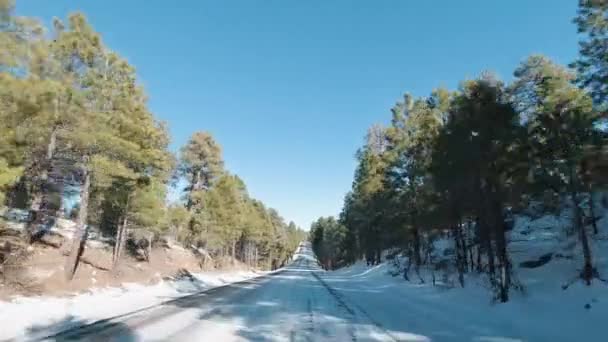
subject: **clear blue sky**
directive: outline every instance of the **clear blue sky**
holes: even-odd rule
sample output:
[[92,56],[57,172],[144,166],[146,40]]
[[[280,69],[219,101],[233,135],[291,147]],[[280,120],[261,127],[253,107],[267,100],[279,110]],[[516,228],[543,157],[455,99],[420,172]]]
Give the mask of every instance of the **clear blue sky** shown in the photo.
[[446,0],[442,1],[352,0],[192,0],[188,1],[126,0],[81,1],[71,0],[17,0],[17,13],[39,17],[47,21],[53,16],[64,18],[69,11],[79,10],[86,13],[109,47],[124,56],[137,68],[138,74],[150,97],[150,107],[158,117],[169,122],[175,151],[196,130],[210,130],[223,147],[227,167],[243,178],[253,196],[276,208],[286,218],[306,228],[319,215],[338,215],[344,195],[350,188],[355,165],[354,154],[370,124],[388,122],[392,105],[407,91],[424,96],[440,84],[454,89],[463,78],[476,76],[481,70],[494,70],[507,81],[518,63],[530,53],[543,53],[561,63],[571,62],[577,54],[577,36],[571,20],[575,13],[577,0]]

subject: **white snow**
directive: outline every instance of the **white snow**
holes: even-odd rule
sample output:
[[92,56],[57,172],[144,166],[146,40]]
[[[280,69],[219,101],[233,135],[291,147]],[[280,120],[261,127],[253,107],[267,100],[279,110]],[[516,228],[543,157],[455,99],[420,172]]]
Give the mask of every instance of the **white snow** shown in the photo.
[[[410,333],[434,341],[606,341],[605,319],[608,315],[608,286],[597,282],[589,288],[579,282],[564,291],[556,276],[566,277],[560,264],[544,271],[556,275],[550,278],[542,274],[520,274],[528,286],[527,294],[514,294],[510,302],[505,304],[493,304],[490,300],[490,294],[481,281],[469,277],[465,288],[447,289],[433,286],[428,282],[422,285],[416,280],[407,283],[401,276],[394,277],[389,274],[391,266],[385,263],[370,268],[361,261],[353,266],[327,273],[324,277],[328,284],[341,293],[349,303],[355,303],[389,331]],[[591,309],[583,308],[588,302],[592,305]]]
[[262,274],[248,271],[239,271],[235,272],[220,272],[194,273],[195,281],[186,280],[162,281],[154,285],[147,286],[138,284],[125,284],[121,287],[91,289],[88,293],[78,294],[71,297],[19,297],[7,302],[0,301],[0,340],[9,339],[27,339],[36,336],[38,332],[43,332],[45,336],[61,331],[72,326],[86,324],[102,319],[123,314],[161,303],[168,300],[226,284],[251,278]]
[[[577,277],[582,267],[581,249],[577,234],[567,234],[570,225],[570,214],[564,210],[559,216],[547,215],[534,219],[521,216],[516,217],[515,226],[509,234],[509,252],[513,263],[515,278],[525,286],[524,292],[512,290],[510,302],[502,304],[493,302],[487,279],[482,275],[470,274],[465,277],[465,288],[459,287],[454,269],[447,286],[432,286],[430,269],[421,269],[423,284],[410,269],[410,282],[404,280],[401,274],[396,275],[392,260],[370,268],[363,261],[339,270],[325,273],[324,279],[350,303],[355,303],[389,331],[410,333],[434,341],[607,341],[606,317],[608,317],[608,284],[595,279],[591,286],[586,286]],[[598,223],[600,233],[596,237],[590,234],[594,263],[601,277],[608,278],[608,210],[599,213],[602,218]],[[553,253],[553,258],[546,264],[537,268],[523,268],[518,266],[522,261],[536,260],[546,253]],[[446,250],[453,249],[453,239],[442,238],[434,243],[436,255],[443,255]],[[561,286],[566,284],[571,284],[565,291]],[[443,258],[455,258],[451,255]]]
[[[580,254],[571,237],[561,233],[566,222],[560,217],[543,217],[537,220],[518,218],[511,234],[511,252],[517,277],[526,287],[525,293],[512,291],[510,302],[503,304],[493,303],[484,276],[468,274],[465,287],[432,286],[428,269],[422,272],[425,284],[412,277],[412,282],[405,281],[402,276],[393,276],[391,261],[368,268],[363,261],[336,271],[322,272],[307,243],[299,248],[290,265],[270,276],[228,286],[189,302],[160,305],[155,309],[114,320],[115,326],[94,334],[99,341],[124,336],[126,340],[221,341],[480,341],[491,342],[538,341],[605,341],[605,322],[608,315],[608,285],[596,280],[590,288],[577,281],[564,291],[561,286],[576,276],[581,264],[579,259],[555,258],[539,268],[527,269],[517,267],[519,262],[536,258],[546,252]],[[0,303],[0,338],[28,339],[47,335],[61,329],[129,312],[203,289],[254,276],[253,273],[196,274],[197,282],[183,281],[165,282],[152,286],[128,285],[123,288],[100,289],[70,298],[21,298],[9,303]],[[608,275],[607,258],[608,246],[599,239],[593,245],[595,259],[600,274]],[[450,239],[441,239],[436,247],[441,251],[451,248]],[[608,227],[608,217],[601,221],[602,228]],[[90,336],[78,336],[84,341]]]

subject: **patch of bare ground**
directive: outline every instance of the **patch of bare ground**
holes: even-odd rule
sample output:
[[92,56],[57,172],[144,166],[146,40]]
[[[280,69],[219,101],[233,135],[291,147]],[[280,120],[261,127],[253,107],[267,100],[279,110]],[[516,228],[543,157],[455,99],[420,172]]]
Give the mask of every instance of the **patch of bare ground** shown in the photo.
[[65,280],[64,267],[68,242],[62,235],[48,234],[32,245],[26,244],[16,231],[0,230],[0,300],[6,300],[18,295],[27,296],[45,295],[62,296],[83,292],[91,288],[114,287],[126,283],[153,284],[165,278],[171,278],[183,273],[209,271],[217,269],[247,269],[247,265],[229,260],[216,260],[212,263],[204,262],[206,258],[200,254],[177,245],[167,244],[160,244],[152,248],[147,259],[140,253],[125,253],[115,269],[112,269],[112,246],[102,244],[86,248],[74,277],[71,281]]

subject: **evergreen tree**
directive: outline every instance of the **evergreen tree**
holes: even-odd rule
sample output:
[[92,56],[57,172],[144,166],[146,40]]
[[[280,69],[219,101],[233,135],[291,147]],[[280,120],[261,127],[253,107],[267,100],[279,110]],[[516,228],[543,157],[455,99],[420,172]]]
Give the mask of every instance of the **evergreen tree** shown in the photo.
[[585,174],[590,171],[586,166],[588,158],[601,152],[605,135],[594,126],[600,118],[599,113],[593,110],[591,97],[583,90],[573,86],[574,74],[568,70],[555,64],[543,56],[531,56],[514,72],[517,78],[512,87],[516,103],[521,107],[521,111],[526,114],[526,123],[528,130],[528,143],[530,147],[530,153],[534,161],[531,174],[534,180],[545,189],[551,189],[564,198],[569,197],[573,210],[573,225],[580,238],[584,259],[584,266],[581,275],[588,285],[596,272],[593,264],[588,235],[583,221],[582,196],[586,193],[591,193],[591,186]]
[[221,153],[221,148],[209,133],[205,132],[195,132],[186,145],[180,150],[180,163],[178,169],[179,175],[187,180],[188,184],[186,189],[187,193],[187,202],[186,207],[190,210],[196,205],[198,196],[203,192],[209,189],[213,183],[223,172],[223,161]]
[[579,59],[573,64],[578,72],[578,79],[582,87],[591,91],[591,96],[597,104],[601,105],[605,112],[608,99],[608,2],[604,0],[579,0],[579,5],[577,15],[574,21],[578,29],[578,33],[583,35],[584,38],[579,42]]

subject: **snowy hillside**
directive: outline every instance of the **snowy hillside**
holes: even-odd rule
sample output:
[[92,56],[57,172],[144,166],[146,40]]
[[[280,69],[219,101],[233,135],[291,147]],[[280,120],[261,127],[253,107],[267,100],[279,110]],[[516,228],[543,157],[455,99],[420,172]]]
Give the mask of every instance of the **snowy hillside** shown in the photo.
[[[405,258],[397,256],[371,268],[361,261],[351,266],[327,273],[325,277],[337,288],[349,288],[341,293],[351,302],[356,302],[385,327],[395,329],[406,324],[411,332],[434,341],[605,341],[605,320],[608,315],[608,284],[596,279],[591,286],[585,286],[578,276],[582,265],[580,246],[576,235],[568,233],[569,217],[566,212],[560,216],[543,216],[536,219],[521,216],[516,218],[514,227],[510,234],[509,251],[512,259],[515,280],[523,286],[523,290],[513,291],[510,302],[499,304],[493,301],[486,275],[471,272],[466,275],[464,289],[458,285],[457,272],[435,272],[436,284],[432,284],[432,272],[430,267],[420,269],[420,274],[424,283],[410,271],[410,281],[403,280],[401,268]],[[602,219],[598,222],[599,232],[593,239],[592,252],[600,276],[608,277],[608,217],[602,212]],[[435,254],[453,258],[454,239],[445,238],[434,242]]]

